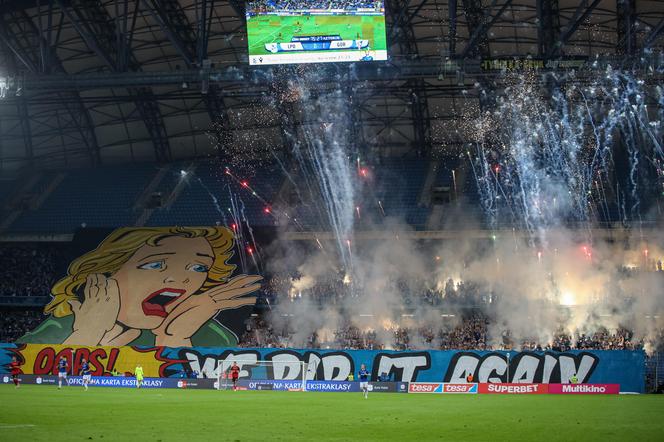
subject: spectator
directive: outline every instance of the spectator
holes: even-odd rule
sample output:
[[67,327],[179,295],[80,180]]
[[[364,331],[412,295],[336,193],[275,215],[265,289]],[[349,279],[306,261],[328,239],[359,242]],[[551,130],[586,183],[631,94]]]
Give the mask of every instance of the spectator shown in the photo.
[[0,342],[12,342],[24,335],[26,331],[31,330],[38,326],[43,321],[44,316],[41,310],[23,310],[11,309],[0,312]]
[[1,245],[0,250],[0,296],[14,297],[19,296],[48,296],[52,285],[57,280],[56,266],[61,260],[58,248],[40,245],[36,246],[24,245]]

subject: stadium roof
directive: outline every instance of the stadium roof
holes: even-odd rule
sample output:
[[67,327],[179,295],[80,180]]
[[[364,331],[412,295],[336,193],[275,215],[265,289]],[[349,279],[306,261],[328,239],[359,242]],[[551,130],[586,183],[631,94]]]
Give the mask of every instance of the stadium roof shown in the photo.
[[[216,154],[218,149],[259,150],[289,142],[282,134],[307,118],[269,98],[282,90],[286,78],[300,72],[292,68],[251,68],[248,65],[243,0],[0,0],[0,75],[5,83],[5,97],[0,101],[0,170],[4,175],[28,167],[86,167],[91,165],[136,161],[162,162]],[[661,47],[664,33],[664,3],[661,0],[388,0],[386,6],[390,62],[351,67],[348,64],[325,67],[342,77],[368,81],[372,92],[363,94],[354,84],[346,84],[349,96],[355,95],[353,115],[359,140],[368,149],[426,154],[464,141],[453,134],[458,118],[471,117],[478,111],[480,95],[476,86],[490,87],[489,79],[497,71],[487,61],[511,58],[545,60],[574,57],[607,57],[610,60],[627,60],[649,53],[648,48]],[[343,77],[344,73],[356,68],[356,77]],[[322,84],[321,88],[337,87],[338,83]]]

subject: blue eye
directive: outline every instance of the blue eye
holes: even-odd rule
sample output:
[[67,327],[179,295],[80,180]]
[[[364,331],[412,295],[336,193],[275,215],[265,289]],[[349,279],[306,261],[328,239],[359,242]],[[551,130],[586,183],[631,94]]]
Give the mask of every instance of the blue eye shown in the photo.
[[207,266],[199,264],[195,264],[190,267],[190,270],[203,273],[208,272],[209,268]]
[[161,270],[165,268],[165,264],[164,261],[155,261],[153,262],[149,262],[138,267],[139,269],[154,270]]

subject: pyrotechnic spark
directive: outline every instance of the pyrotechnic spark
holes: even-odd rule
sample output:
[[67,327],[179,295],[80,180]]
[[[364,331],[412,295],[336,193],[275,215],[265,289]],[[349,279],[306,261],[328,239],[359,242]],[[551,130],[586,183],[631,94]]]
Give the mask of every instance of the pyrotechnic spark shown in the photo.
[[561,296],[560,300],[560,304],[564,306],[572,306],[576,305],[576,301],[574,295],[570,292],[564,292]]
[[[653,183],[644,185],[636,176],[651,176],[646,168],[658,168],[657,164],[663,157],[661,141],[664,137],[661,128],[650,121],[655,112],[649,112],[644,93],[645,84],[623,72],[608,69],[604,75],[599,76],[586,88],[573,83],[559,80],[561,86],[552,89],[550,98],[543,98],[538,78],[531,74],[517,74],[504,78],[510,85],[505,90],[505,97],[498,97],[495,111],[482,113],[479,118],[464,120],[461,131],[475,142],[476,154],[474,158],[468,153],[483,207],[492,227],[499,224],[499,215],[509,213],[512,221],[518,228],[528,230],[534,238],[546,242],[546,233],[552,227],[569,222],[589,224],[599,217],[609,218],[609,196],[604,190],[604,182],[612,175],[614,132],[620,132],[630,165],[627,191],[614,193],[620,207],[627,206],[623,216],[638,220],[641,212],[641,191],[649,192],[660,186]],[[653,174],[659,185],[662,181],[660,174]],[[657,104],[662,108],[664,101]]]

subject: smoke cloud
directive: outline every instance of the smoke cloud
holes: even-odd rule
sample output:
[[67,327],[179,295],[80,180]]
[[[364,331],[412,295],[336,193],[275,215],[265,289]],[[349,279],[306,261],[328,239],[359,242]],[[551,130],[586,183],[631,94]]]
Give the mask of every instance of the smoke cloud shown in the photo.
[[[640,80],[610,68],[587,86],[577,85],[573,76],[556,78],[550,94],[542,94],[536,74],[515,80],[503,93],[496,106],[476,121],[460,123],[471,143],[461,157],[468,162],[484,209],[482,216],[473,216],[470,203],[453,202],[443,226],[487,226],[483,235],[449,229],[445,239],[422,239],[398,217],[388,217],[374,199],[375,192],[362,192],[359,158],[356,169],[348,102],[354,90],[340,86],[325,94],[310,94],[308,88],[322,80],[314,71],[300,72],[304,80],[290,83],[290,103],[308,120],[291,134],[295,171],[291,185],[299,201],[282,203],[281,211],[293,214],[306,212],[321,228],[301,241],[291,240],[289,231],[304,231],[301,224],[285,219],[280,237],[265,252],[266,273],[281,275],[280,302],[271,312],[273,326],[287,331],[290,346],[309,346],[313,335],[320,344],[336,342],[335,332],[351,325],[364,332],[371,331],[375,344],[391,348],[400,345],[398,329],[409,328],[410,348],[439,346],[438,334],[451,331],[466,317],[476,314],[489,318],[486,333],[488,346],[503,347],[509,340],[518,348],[523,341],[547,345],[560,333],[575,335],[628,328],[649,349],[658,344],[664,324],[664,274],[659,263],[664,259],[664,235],[656,227],[663,221],[657,205],[664,185],[661,119],[664,109],[661,89],[650,89]],[[375,208],[375,216],[360,220],[359,206]],[[620,212],[620,225],[607,226],[611,211]],[[622,164],[615,156],[618,145],[627,153]],[[379,165],[367,160],[367,167],[379,175]],[[335,80],[342,84],[351,80],[341,75]]]

